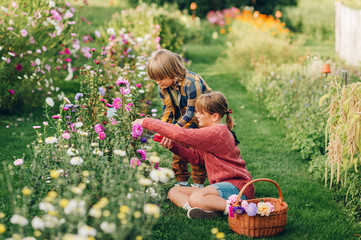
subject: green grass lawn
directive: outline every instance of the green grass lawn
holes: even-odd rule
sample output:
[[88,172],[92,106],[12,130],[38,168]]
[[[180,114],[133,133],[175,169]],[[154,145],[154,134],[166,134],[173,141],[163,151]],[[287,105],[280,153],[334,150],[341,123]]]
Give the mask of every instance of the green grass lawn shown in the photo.
[[[259,178],[270,178],[277,182],[282,189],[285,202],[289,205],[288,222],[284,232],[274,238],[287,239],[355,239],[361,235],[361,226],[346,215],[342,205],[334,201],[332,192],[321,183],[314,180],[307,172],[308,162],[301,159],[300,154],[291,150],[284,138],[287,129],[281,124],[267,117],[267,113],[254,98],[240,83],[241,73],[225,71],[225,66],[218,63],[217,58],[222,55],[222,50],[227,46],[219,44],[208,45],[200,44],[186,45],[186,57],[192,61],[192,65],[188,69],[200,74],[214,90],[223,92],[228,99],[236,122],[235,131],[240,142],[239,146],[243,157],[254,179]],[[226,217],[209,220],[192,220],[187,218],[184,210],[176,207],[168,201],[162,203],[162,215],[154,230],[153,239],[215,239],[210,230],[215,227],[226,234],[226,239],[244,239],[231,231]],[[9,115],[0,115],[0,145],[0,163],[12,164],[15,158],[21,158],[25,153],[25,162],[31,151],[26,147],[34,141],[36,136],[32,126],[41,124],[45,119],[41,109],[34,109]],[[95,30],[99,26],[117,9],[103,5],[76,9],[83,11],[87,20],[91,21],[95,24],[81,30],[85,33]],[[276,189],[271,183],[256,183],[256,197],[279,197]],[[323,52],[329,52],[332,47],[332,43],[325,43],[311,39],[305,42],[305,46]],[[1,203],[0,208],[7,205],[6,187],[0,180],[0,193]],[[63,86],[63,90],[74,95],[80,85],[76,82]],[[166,152],[161,156],[170,157],[170,153]]]
[[[281,124],[268,118],[265,110],[254,101],[254,97],[248,93],[240,83],[239,74],[231,72],[224,72],[224,66],[218,64],[216,59],[224,48],[221,44],[208,46],[200,45],[187,45],[187,56],[193,61],[189,69],[200,74],[214,90],[223,92],[227,97],[235,119],[236,126],[235,130],[240,142],[239,147],[243,157],[254,179],[261,178],[271,178],[281,186],[285,202],[289,205],[288,222],[284,232],[274,238],[287,239],[353,239],[358,238],[353,234],[361,234],[360,225],[352,221],[345,213],[342,205],[332,200],[332,192],[321,183],[314,180],[307,172],[308,162],[302,160],[299,153],[290,150],[290,146],[284,139],[286,128]],[[184,210],[176,207],[169,203],[164,205],[163,214],[156,226],[154,233],[154,239],[210,239],[215,236],[211,234],[211,228],[216,227],[226,234],[226,239],[239,239],[240,237],[229,228],[227,217],[222,217],[211,220],[192,220],[187,218]],[[278,193],[275,187],[270,183],[255,183],[256,197],[273,197],[278,198]]]

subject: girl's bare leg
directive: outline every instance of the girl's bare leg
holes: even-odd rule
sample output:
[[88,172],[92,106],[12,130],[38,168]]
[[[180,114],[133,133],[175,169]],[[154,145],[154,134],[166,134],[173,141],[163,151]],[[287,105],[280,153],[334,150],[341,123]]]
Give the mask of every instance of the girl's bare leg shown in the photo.
[[198,190],[191,193],[188,199],[188,202],[191,207],[196,207],[209,211],[219,211],[224,212],[226,207],[226,200],[220,197],[218,191],[212,186],[208,186],[206,187]]
[[203,190],[196,187],[186,187],[176,186],[178,187],[174,187],[168,192],[168,196],[171,202],[173,202],[176,206],[181,207],[183,207],[188,201],[190,195],[194,193]]

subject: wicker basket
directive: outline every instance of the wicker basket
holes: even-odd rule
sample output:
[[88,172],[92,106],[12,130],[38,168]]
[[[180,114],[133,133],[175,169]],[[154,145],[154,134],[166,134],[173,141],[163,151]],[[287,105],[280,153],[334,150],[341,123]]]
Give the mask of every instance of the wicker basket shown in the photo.
[[273,183],[277,187],[279,194],[279,199],[271,198],[262,198],[247,200],[248,203],[254,203],[256,204],[262,200],[265,202],[269,202],[273,204],[275,210],[268,216],[263,216],[257,215],[252,217],[247,215],[247,213],[238,214],[234,214],[234,217],[228,217],[229,224],[231,229],[236,233],[250,237],[259,237],[270,236],[278,234],[282,232],[287,222],[287,216],[288,206],[283,200],[281,189],[277,183],[269,179],[257,179],[249,182],[242,188],[234,205],[232,206],[239,206],[239,201],[247,187],[256,182],[261,181],[265,181]]

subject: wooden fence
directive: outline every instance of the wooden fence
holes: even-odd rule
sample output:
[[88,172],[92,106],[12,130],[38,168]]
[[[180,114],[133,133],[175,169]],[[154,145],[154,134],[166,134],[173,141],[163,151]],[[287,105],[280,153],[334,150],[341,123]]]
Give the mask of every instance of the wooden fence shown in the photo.
[[335,48],[336,52],[340,58],[344,60],[347,64],[357,66],[361,64],[361,10],[355,10],[343,5],[340,0],[335,2],[336,14],[336,18],[335,41]]

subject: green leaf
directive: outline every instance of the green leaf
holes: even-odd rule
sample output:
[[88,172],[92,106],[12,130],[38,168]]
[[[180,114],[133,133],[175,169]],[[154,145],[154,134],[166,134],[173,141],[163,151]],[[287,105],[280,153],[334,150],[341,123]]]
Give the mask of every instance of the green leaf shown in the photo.
[[326,94],[324,95],[320,98],[319,105],[320,108],[323,104],[324,100],[330,96],[330,94]]

